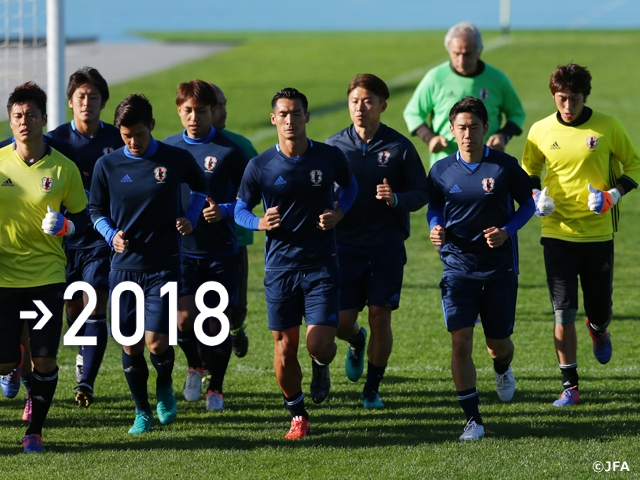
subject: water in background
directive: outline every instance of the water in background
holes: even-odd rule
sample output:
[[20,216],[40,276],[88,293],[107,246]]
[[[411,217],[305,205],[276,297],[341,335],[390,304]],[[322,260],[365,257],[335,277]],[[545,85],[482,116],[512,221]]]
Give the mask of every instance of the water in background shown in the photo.
[[[499,0],[458,0],[454,2],[427,0],[327,0],[316,1],[304,0],[191,0],[187,2],[176,0],[110,0],[106,2],[90,0],[65,0],[66,31],[69,38],[96,37],[101,41],[130,41],[135,38],[126,33],[138,30],[173,31],[202,30],[296,30],[406,30],[445,29],[459,21],[470,20],[483,29],[499,29]],[[511,0],[511,29],[640,29],[640,0]]]

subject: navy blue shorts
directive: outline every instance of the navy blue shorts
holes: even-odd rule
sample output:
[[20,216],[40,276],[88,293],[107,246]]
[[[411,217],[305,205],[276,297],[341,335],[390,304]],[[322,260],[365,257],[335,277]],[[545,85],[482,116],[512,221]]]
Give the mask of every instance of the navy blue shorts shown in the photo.
[[[63,296],[66,285],[61,283],[42,286],[23,288],[8,288],[0,287],[0,363],[9,363],[20,361],[20,341],[24,323],[28,322],[30,333],[30,344],[32,357],[56,357],[61,337],[64,302]],[[42,317],[42,313],[32,300],[41,300],[52,315],[52,316],[41,330],[32,329]],[[20,318],[20,311],[34,311],[38,314],[35,319],[24,320]]]
[[478,315],[482,321],[485,337],[498,340],[507,338],[512,335],[514,326],[518,285],[517,275],[508,278],[492,280],[478,280],[443,277],[440,283],[445,324],[450,332],[461,328],[474,327]]
[[[80,281],[83,281],[91,285],[94,289],[98,290],[109,291],[109,281],[111,249],[105,243],[105,246],[91,249],[66,249],[67,260],[66,273],[66,279],[68,284]],[[78,300],[82,298],[82,290],[75,292],[72,300]]]
[[267,271],[264,279],[269,329],[275,331],[283,331],[301,325],[303,315],[307,325],[323,325],[337,328],[338,324],[340,306],[339,295],[339,281],[340,273],[336,257],[312,269],[277,271]]
[[[207,258],[200,259],[183,256],[183,261],[181,267],[181,271],[182,287],[179,294],[180,297],[195,295],[199,287],[204,283],[210,281],[216,281],[223,285],[226,290],[229,297],[229,307],[233,307],[237,305],[239,283],[240,279],[240,257],[237,253],[223,257],[219,257],[215,259]],[[206,293],[204,298],[205,304],[214,309],[220,302],[219,295],[213,291]]]
[[[134,282],[140,286],[144,293],[144,330],[164,334],[169,334],[169,294],[161,295],[162,287],[169,282],[178,282],[178,292],[180,288],[179,278],[181,273],[177,269],[150,273],[118,270],[112,270],[110,276],[110,294],[117,285],[126,281]],[[127,290],[122,292],[119,299],[120,327],[121,334],[128,337],[136,333],[136,298],[133,292]],[[112,330],[114,320],[113,313],[115,306],[111,297],[111,314]]]
[[338,256],[341,276],[340,289],[340,306],[341,310],[357,309],[361,312],[366,305],[390,307],[394,310],[399,307],[403,277],[404,266],[407,260],[404,243],[381,247],[355,248],[338,248]]

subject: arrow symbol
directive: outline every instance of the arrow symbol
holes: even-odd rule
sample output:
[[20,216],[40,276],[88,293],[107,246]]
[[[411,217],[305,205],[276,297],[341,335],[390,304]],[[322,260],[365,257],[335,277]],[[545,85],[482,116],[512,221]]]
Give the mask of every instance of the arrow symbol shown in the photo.
[[[52,316],[52,314],[42,301],[38,300],[33,300],[34,303],[43,315],[41,319],[38,322],[33,328],[35,330],[41,330]],[[38,311],[20,311],[20,319],[31,320],[38,318]]]

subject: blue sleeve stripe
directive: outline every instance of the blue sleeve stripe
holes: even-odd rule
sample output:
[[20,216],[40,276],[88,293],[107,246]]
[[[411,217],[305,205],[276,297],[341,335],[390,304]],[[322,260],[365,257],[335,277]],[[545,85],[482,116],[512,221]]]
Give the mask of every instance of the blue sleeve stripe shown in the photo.
[[356,198],[358,190],[357,182],[355,177],[352,173],[350,184],[346,187],[342,188],[340,194],[338,202],[338,205],[342,210],[345,215],[353,204]]
[[240,199],[238,199],[235,206],[234,215],[236,223],[244,228],[256,231],[258,230],[259,218],[251,212],[248,207],[248,204]]

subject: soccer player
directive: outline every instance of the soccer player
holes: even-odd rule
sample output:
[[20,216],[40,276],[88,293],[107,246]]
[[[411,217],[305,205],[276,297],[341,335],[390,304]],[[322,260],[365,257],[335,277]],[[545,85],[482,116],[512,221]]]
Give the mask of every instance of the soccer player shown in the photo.
[[[476,318],[480,317],[484,331],[488,351],[493,360],[496,389],[500,400],[507,402],[513,398],[516,385],[510,364],[513,358],[514,346],[510,338],[513,332],[518,284],[518,254],[517,231],[531,218],[535,209],[531,194],[531,181],[515,158],[485,146],[483,140],[488,128],[488,113],[482,101],[473,97],[466,97],[452,107],[450,114],[450,129],[459,147],[459,151],[439,161],[431,168],[428,179],[429,193],[429,206],[427,216],[430,227],[430,238],[434,246],[439,246],[443,269],[443,275],[440,285],[445,323],[452,339],[452,354],[451,369],[460,404],[468,421],[460,440],[475,440],[484,436],[484,426],[479,411],[479,398],[476,386],[476,371],[472,358],[473,334]],[[514,200],[520,205],[515,209]]]
[[[221,282],[229,294],[229,304],[225,312],[228,317],[236,303],[239,283],[240,261],[235,230],[234,213],[237,192],[248,161],[240,147],[219,132],[211,124],[217,101],[215,91],[210,84],[201,80],[192,80],[178,86],[176,101],[180,118],[185,130],[164,140],[164,143],[185,149],[195,157],[207,181],[207,204],[199,218],[197,226],[193,234],[182,240],[182,285],[178,306],[178,325],[183,337],[179,343],[186,354],[189,366],[183,392],[186,400],[195,402],[200,396],[202,379],[204,375],[203,366],[207,365],[210,376],[206,399],[206,410],[220,410],[224,409],[223,392],[223,381],[232,351],[232,334],[218,346],[210,347],[198,341],[193,330],[194,321],[198,313],[195,300],[196,290],[207,281]],[[205,333],[218,335],[221,325],[217,319],[210,318]]]
[[[607,330],[612,318],[612,289],[614,254],[613,234],[617,231],[620,212],[619,199],[638,186],[640,179],[640,157],[624,127],[617,119],[594,111],[585,105],[591,90],[591,74],[585,67],[571,63],[552,72],[549,85],[557,111],[532,125],[526,140],[523,156],[523,168],[532,177],[537,213],[541,218],[543,252],[548,286],[554,312],[554,342],[562,377],[563,393],[553,404],[558,407],[573,406],[581,401],[578,388],[576,319],[578,304],[578,276],[582,288],[587,328],[591,337],[594,355],[601,364],[609,363],[612,353],[611,339]],[[541,179],[544,173],[544,190]]]
[[[157,372],[156,386],[158,419],[163,426],[175,420],[177,408],[172,386],[172,371],[174,363],[174,349],[169,344],[169,295],[161,295],[161,288],[169,282],[178,282],[180,275],[180,235],[189,235],[196,225],[207,196],[204,175],[192,155],[182,149],[163,144],[152,137],[152,131],[155,125],[151,105],[143,95],[133,94],[121,102],[115,110],[114,124],[118,127],[125,146],[100,158],[95,166],[90,191],[90,212],[95,228],[113,249],[110,276],[110,292],[123,282],[133,282],[139,285],[144,294],[144,336],[137,344],[123,347],[122,359],[124,372],[136,406],[136,418],[128,433],[135,435],[150,431],[153,419],[147,391],[148,369],[144,354],[145,342],[150,352],[150,360]],[[111,303],[111,314],[113,319],[115,307],[120,310],[119,330],[126,337],[131,337],[137,330],[137,296],[130,290],[123,290],[118,303]],[[177,217],[180,210],[181,188],[182,183],[188,183],[191,189],[189,206],[184,216]],[[114,324],[111,329],[115,332],[119,325]]]
[[[234,354],[239,358],[246,356],[248,350],[249,342],[245,323],[247,312],[248,256],[247,246],[253,244],[254,239],[253,231],[242,227],[235,223],[240,261],[240,280],[236,305],[231,311],[230,322],[232,338],[232,346]],[[218,131],[241,147],[248,160],[258,155],[258,153],[249,139],[239,134],[226,129],[227,109],[227,100],[223,92],[218,86],[211,84],[215,91],[217,100],[212,119],[212,126]]]
[[[56,359],[62,328],[63,295],[65,288],[65,256],[62,237],[81,233],[87,224],[86,199],[79,170],[76,165],[44,142],[42,131],[46,123],[46,94],[33,81],[17,86],[9,97],[7,106],[14,142],[0,150],[0,306],[0,374],[5,375],[22,366],[20,339],[25,321],[21,312],[35,312],[38,316],[27,320],[33,365],[30,393],[32,397],[32,418],[22,442],[25,453],[43,452],[42,429],[57,386],[58,374]],[[51,316],[42,329],[33,329],[41,318],[40,309],[34,301],[42,301]],[[67,211],[68,218],[59,213],[63,208]]]
[[[448,117],[451,107],[458,101],[467,96],[473,96],[481,99],[487,108],[489,117],[489,128],[483,140],[490,148],[503,151],[511,137],[521,134],[525,116],[524,109],[512,84],[503,72],[480,60],[483,47],[481,32],[470,22],[462,22],[451,27],[445,37],[444,43],[450,57],[450,61],[434,68],[428,72],[419,84],[404,111],[404,118],[411,135],[416,135],[424,141],[431,154],[431,166],[436,161],[456,152],[455,136],[450,132]],[[503,115],[506,121],[502,126]]]
[[351,168],[358,184],[358,195],[353,205],[336,229],[341,278],[340,289],[340,321],[337,336],[349,342],[345,367],[348,379],[356,382],[363,374],[366,330],[357,323],[358,314],[367,304],[369,325],[371,333],[367,354],[368,358],[367,375],[362,394],[364,408],[384,408],[378,392],[393,345],[391,322],[392,311],[399,307],[406,253],[404,243],[409,236],[409,212],[418,210],[427,203],[427,178],[423,164],[413,144],[398,132],[381,123],[381,114],[386,110],[389,93],[387,85],[379,78],[370,74],[360,74],[353,78],[347,89],[349,111],[353,125],[328,138],[327,143],[341,149],[349,159]]
[[[348,210],[357,193],[357,185],[344,155],[339,149],[308,139],[305,129],[310,117],[306,95],[293,88],[286,88],[277,92],[272,99],[271,123],[277,127],[278,143],[250,161],[243,177],[235,212],[236,222],[248,229],[267,231],[265,258],[265,283],[269,327],[275,340],[274,365],[277,380],[284,397],[284,402],[292,417],[290,430],[285,437],[292,440],[306,436],[310,429],[301,383],[303,374],[297,358],[300,326],[304,315],[307,324],[306,345],[312,361],[311,397],[316,404],[326,399],[330,386],[329,364],[336,355],[335,339],[339,317],[339,278],[334,228]],[[262,201],[265,212],[264,217],[257,217],[250,211]],[[338,204],[334,206],[334,181],[343,188]]]
[[[94,288],[98,303],[77,335],[96,337],[98,345],[92,346],[86,345],[80,346],[76,360],[76,380],[75,399],[79,407],[88,407],[94,400],[94,385],[107,344],[108,335],[106,322],[109,285],[110,255],[111,249],[102,236],[90,226],[82,236],[76,235],[67,242],[67,280],[69,284],[80,281],[86,282]],[[68,105],[73,110],[73,120],[48,133],[48,137],[69,144],[74,150],[77,157],[77,163],[82,173],[85,190],[89,192],[94,166],[98,158],[123,146],[123,142],[118,129],[112,125],[101,122],[100,116],[109,98],[109,89],[106,81],[95,68],[85,67],[74,72],[70,77],[67,88]],[[88,301],[87,295],[77,291],[73,299],[65,302],[67,319],[70,325],[78,318]]]

